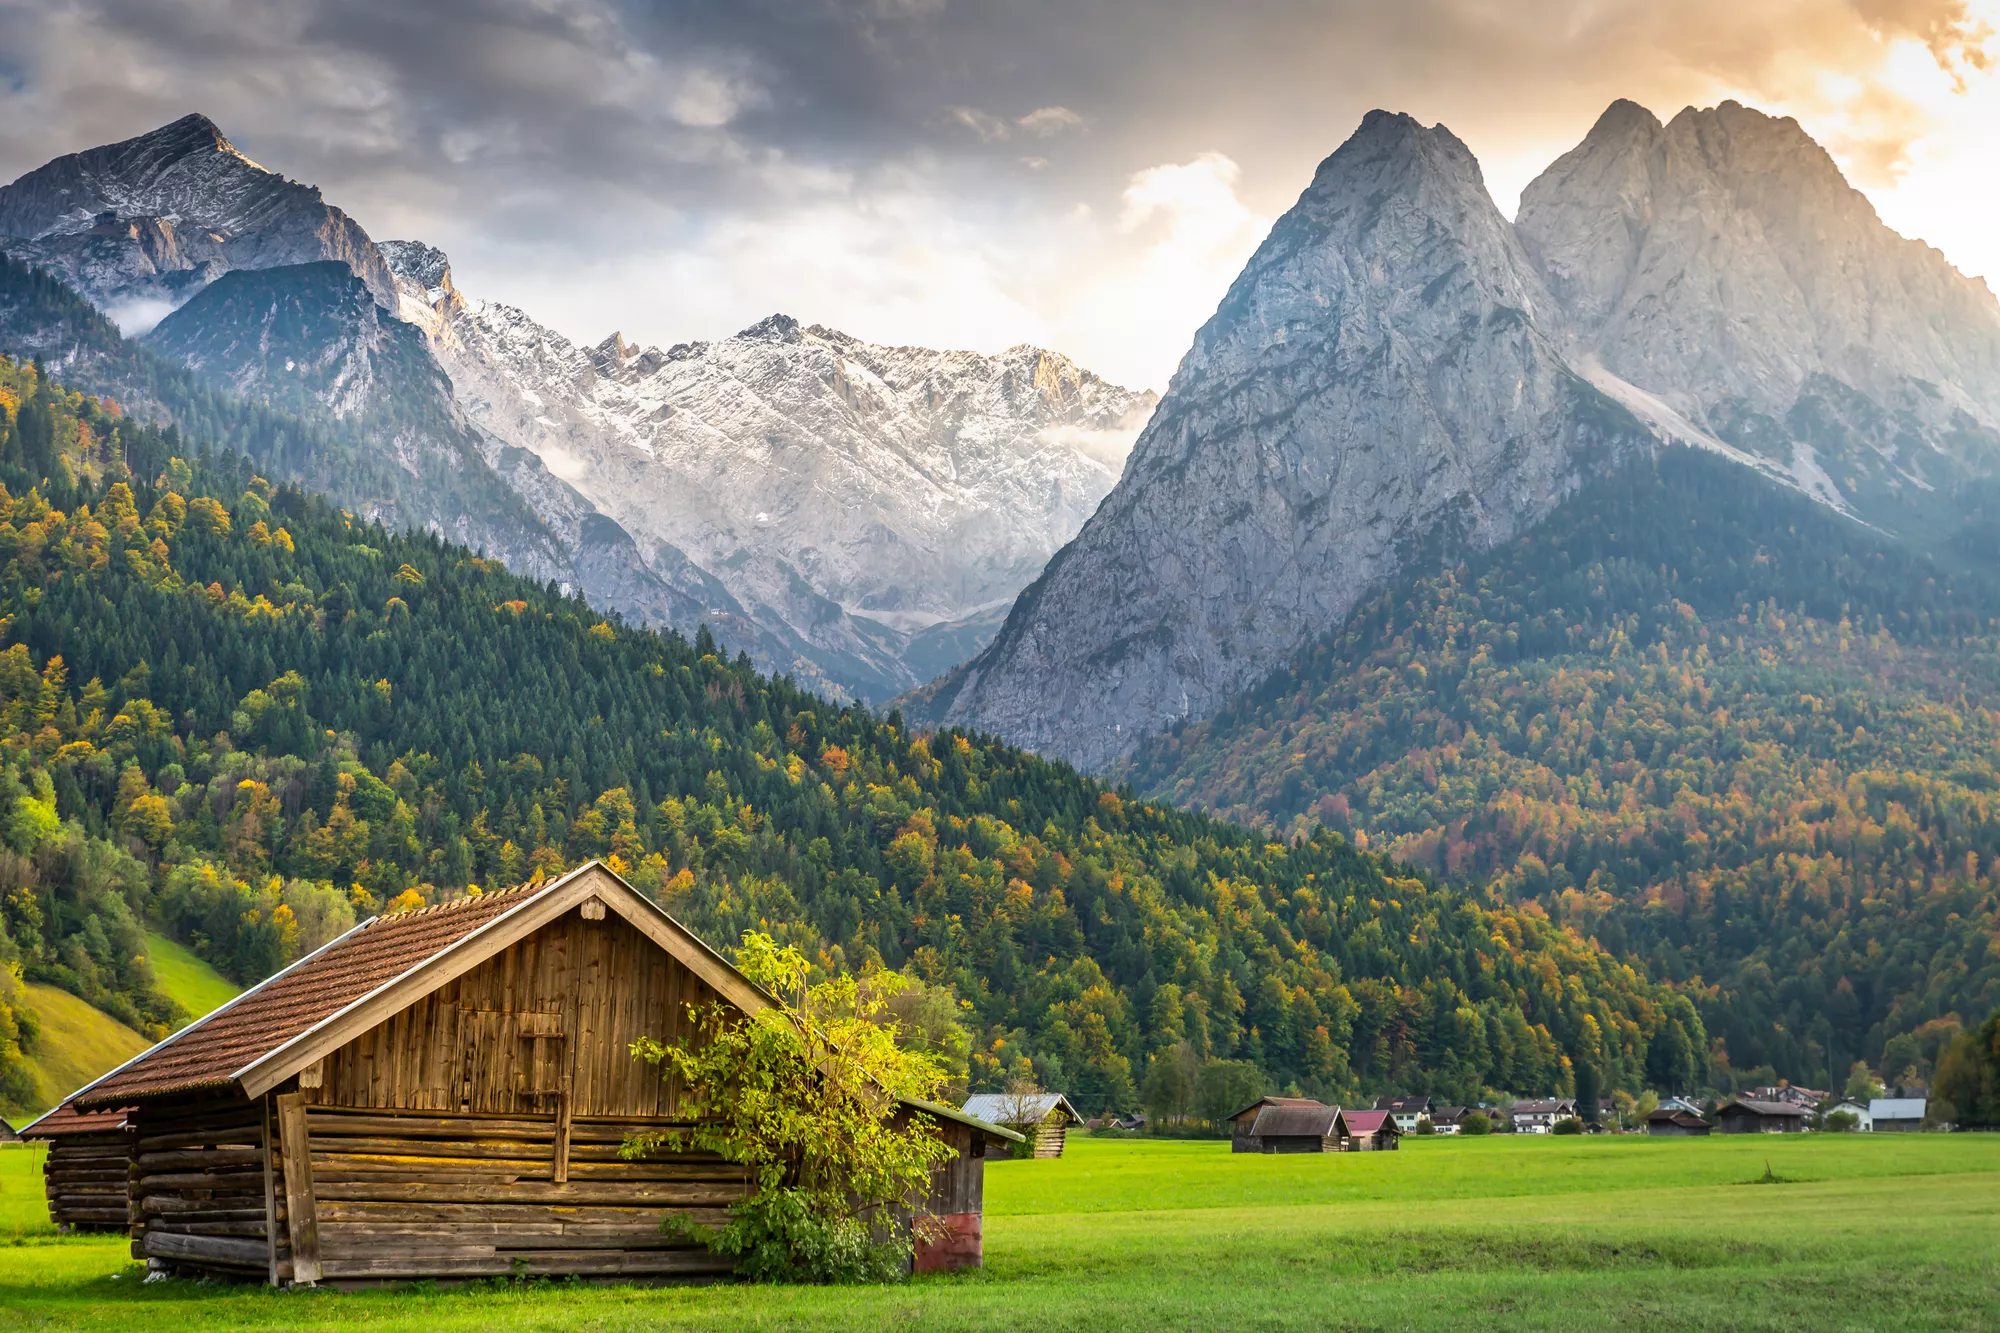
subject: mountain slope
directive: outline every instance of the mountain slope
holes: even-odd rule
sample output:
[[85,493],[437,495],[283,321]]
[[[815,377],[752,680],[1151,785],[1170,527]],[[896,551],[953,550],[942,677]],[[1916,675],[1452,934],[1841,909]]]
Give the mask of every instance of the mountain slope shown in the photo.
[[31,977],[84,985],[83,963],[133,1003],[154,993],[133,943],[108,937],[131,913],[155,918],[238,981],[254,981],[364,912],[605,856],[719,946],[751,927],[775,931],[830,966],[894,965],[968,1000],[980,1084],[1030,1071],[1098,1106],[1129,1106],[1148,1058],[1187,1043],[1195,1057],[1253,1060],[1271,1082],[1340,1095],[1410,1084],[1454,1091],[1687,1084],[1706,1037],[1690,1003],[1547,924],[1471,890],[1444,889],[1329,837],[1289,845],[1174,809],[1127,800],[1057,764],[958,732],[918,737],[859,708],[841,708],[679,638],[604,623],[587,605],[425,534],[391,534],[296,489],[270,486],[238,458],[176,456],[184,441],[43,381],[30,366],[0,362],[0,601],[13,641],[0,660],[0,793],[23,811],[0,835],[54,913],[3,919]]
[[1686,109],[1664,126],[1645,109],[1621,101],[1524,192],[1517,225],[1522,241],[1544,270],[1579,354],[1724,439],[1807,478],[1817,473],[1819,498],[1904,534],[1920,533],[1933,517],[1935,489],[2000,466],[2000,306],[1983,284],[1961,275],[1930,247],[1894,234],[1799,125],[1728,102],[1707,110]]
[[1589,477],[1667,444],[1690,444],[1740,465],[1743,487],[1775,483],[1963,564],[1993,566],[1968,524],[2000,467],[2000,303],[1926,247],[1894,235],[1799,127],[1729,103],[1661,124],[1641,107],[1621,102],[1525,193],[1517,227],[1493,209],[1470,154],[1448,132],[1377,112],[1325,163],[1198,337],[1118,486],[1093,521],[1021,598],[986,653],[912,700],[917,714],[984,729],[1094,767],[1118,758],[1150,732],[1218,708],[1398,575],[1476,551],[1535,525]]
[[515,308],[463,296],[441,251],[410,241],[383,244],[401,285],[403,316],[426,329],[467,413],[485,432],[533,453],[637,537],[682,549],[774,633],[792,635],[829,675],[863,697],[880,699],[927,678],[933,657],[918,648],[915,667],[901,659],[912,636],[928,633],[936,653],[963,641],[979,647],[1003,607],[1080,527],[1118,478],[1127,445],[1153,406],[1153,397],[1112,386],[1053,352],[1020,346],[998,356],[866,344],[845,334],[776,315],[730,339],[662,350],[634,347],[615,334],[593,349],[580,348]]
[[1269,681],[1207,719],[1151,741],[1115,773],[1148,794],[1298,836],[1326,824],[1393,856],[1527,899],[1658,976],[1691,984],[1717,1048],[1716,1086],[1786,1077],[1813,1084],[1862,1057],[1899,1082],[1919,1044],[2000,1004],[2000,783],[1993,761],[2000,748],[2000,589],[1991,576],[1959,576],[1779,487],[1745,486],[1741,470],[1707,452],[1673,450],[1582,492],[1531,533],[1465,564],[1393,586]]
[[1456,137],[1405,117],[1373,112],[1273,230],[1194,343],[1109,501],[1018,602],[995,643],[932,701],[936,715],[1095,767],[1174,719],[1202,715],[1263,674],[1400,568],[1411,548],[1433,537],[1477,550],[1532,524],[1592,473],[1645,446],[1644,428],[1574,373],[1537,322],[1554,304],[1485,189],[1477,164]]
[[147,326],[228,270],[276,267],[327,259],[345,263],[383,303],[394,305],[394,283],[381,256],[363,230],[313,188],[286,179],[246,158],[208,118],[194,114],[135,138],[58,158],[0,189],[0,236],[15,255],[55,272],[128,327]]

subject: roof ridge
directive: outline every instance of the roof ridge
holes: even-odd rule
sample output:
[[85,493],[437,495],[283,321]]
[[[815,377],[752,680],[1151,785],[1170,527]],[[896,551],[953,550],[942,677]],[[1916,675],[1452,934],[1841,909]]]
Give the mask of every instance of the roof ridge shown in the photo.
[[397,922],[456,909],[521,892],[528,889],[549,884],[551,880],[545,878],[540,881],[532,880],[503,888],[468,892],[444,901],[402,911],[382,914],[374,919],[376,923]]

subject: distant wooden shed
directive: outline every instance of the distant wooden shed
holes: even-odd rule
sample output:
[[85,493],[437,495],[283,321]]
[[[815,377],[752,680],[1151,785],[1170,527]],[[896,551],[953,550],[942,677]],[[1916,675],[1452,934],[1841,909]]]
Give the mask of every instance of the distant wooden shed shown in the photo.
[[963,1104],[963,1113],[985,1123],[1002,1125],[1021,1134],[1025,1140],[1025,1155],[1037,1159],[1061,1158],[1065,1147],[1067,1131],[1071,1126],[1082,1123],[1082,1119],[1065,1095],[1058,1093],[974,1094]]
[[1678,1107],[1662,1107],[1648,1114],[1645,1124],[1646,1132],[1649,1136],[1708,1136],[1712,1128],[1711,1124],[1695,1113]]
[[1727,1134],[1748,1133],[1790,1133],[1803,1132],[1808,1114],[1803,1107],[1786,1103],[1737,1098],[1718,1108],[1715,1125],[1716,1132]]
[[48,1155],[44,1162],[45,1193],[52,1222],[65,1233],[124,1231],[129,1223],[128,1170],[132,1153],[133,1134],[123,1108],[85,1114],[78,1112],[72,1103],[67,1102],[22,1128],[19,1138],[48,1143]]
[[0,1118],[0,1144],[17,1143],[22,1141],[19,1133],[5,1118]]
[[1265,1096],[1227,1116],[1232,1128],[1232,1152],[1261,1153],[1264,1149],[1255,1132],[1255,1125],[1259,1115],[1268,1107],[1312,1107],[1322,1105],[1314,1099]]
[[1340,1124],[1338,1130],[1340,1151],[1399,1151],[1402,1134],[1393,1113],[1386,1110],[1372,1110],[1358,1111],[1349,1110],[1340,1112]]
[[[524,1275],[674,1278],[726,1273],[732,1262],[660,1230],[668,1212],[712,1224],[749,1188],[743,1169],[710,1154],[666,1154],[628,1163],[617,1152],[627,1134],[676,1124],[677,1089],[629,1052],[641,1035],[670,1041],[688,1032],[687,1005],[719,1000],[749,1014],[772,1003],[726,961],[607,869],[594,862],[559,879],[369,920],[73,1096],[82,1113],[119,1109],[130,1131],[133,1254],[162,1269],[297,1284]],[[906,1104],[901,1114],[931,1114],[958,1155],[940,1170],[923,1211],[946,1222],[944,1239],[919,1248],[920,1269],[979,1264],[985,1147],[1019,1137],[948,1108]]]
[[1303,1105],[1278,1105],[1263,1107],[1256,1119],[1252,1133],[1266,1154],[1334,1152],[1341,1150],[1339,1108],[1315,1102]]

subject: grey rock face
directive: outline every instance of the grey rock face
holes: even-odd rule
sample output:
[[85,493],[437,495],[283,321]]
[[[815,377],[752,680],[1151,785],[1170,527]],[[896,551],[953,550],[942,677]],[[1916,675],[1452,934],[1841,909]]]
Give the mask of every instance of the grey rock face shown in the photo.
[[1660,122],[1623,101],[1525,193],[1517,228],[1494,210],[1469,153],[1448,132],[1373,112],[1277,226],[1195,342],[1112,496],[1024,595],[987,651],[912,704],[931,718],[978,727],[1093,768],[1181,717],[1199,717],[1341,622],[1358,599],[1409,568],[1415,548],[1489,545],[1541,519],[1593,471],[1666,441],[1715,450],[1746,469],[1890,531],[1919,535],[1938,520],[1954,483],[2000,471],[2000,304],[1927,247],[1894,235],[1799,126],[1730,104]]
[[386,264],[363,230],[312,187],[288,180],[246,158],[207,117],[194,114],[142,136],[55,159],[0,189],[0,233],[12,253],[58,273],[101,308],[126,322],[147,322],[184,301],[224,272],[338,259],[355,271],[381,303],[394,307],[395,289]]
[[1122,754],[1151,729],[1206,712],[1342,617],[1428,543],[1491,545],[1539,519],[1588,474],[1645,445],[1643,428],[1576,375],[1540,324],[1555,304],[1487,192],[1472,154],[1450,132],[1378,111],[1326,163],[1250,262],[1189,352],[1110,499],[1018,602],[998,638],[934,703],[945,720],[979,727],[1091,768]]
[[1630,102],[1611,107],[1579,146],[1553,164],[1523,195],[1517,230],[1561,305],[1571,351],[1668,404],[1695,425],[1784,469],[1802,489],[1893,531],[1922,524],[1924,491],[2000,462],[2000,306],[1983,284],[1957,273],[1936,250],[1895,234],[1793,119],[1776,119],[1730,101],[1707,110],[1686,109],[1666,125]]

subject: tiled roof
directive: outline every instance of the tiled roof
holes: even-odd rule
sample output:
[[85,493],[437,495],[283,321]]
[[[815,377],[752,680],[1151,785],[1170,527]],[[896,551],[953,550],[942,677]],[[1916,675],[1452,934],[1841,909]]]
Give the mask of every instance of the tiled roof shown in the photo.
[[1307,1136],[1324,1138],[1332,1133],[1340,1108],[1315,1103],[1310,1105],[1267,1106],[1257,1117],[1252,1133],[1260,1139]]
[[1343,1118],[1350,1133],[1362,1135],[1372,1134],[1383,1128],[1385,1122],[1393,1126],[1393,1114],[1383,1110],[1345,1111]]
[[1734,1107],[1739,1107],[1759,1115],[1769,1116],[1802,1117],[1806,1114],[1802,1108],[1792,1104],[1744,1098],[1739,1098],[1722,1108],[1724,1112]]
[[1229,1114],[1226,1118],[1233,1121],[1249,1112],[1270,1106],[1312,1106],[1321,1104],[1314,1099],[1306,1098],[1292,1098],[1273,1096],[1266,1096]]
[[1080,1123],[1081,1119],[1065,1096],[1059,1093],[1004,1094],[975,1094],[966,1101],[963,1108],[964,1113],[986,1122],[998,1125],[1040,1122],[1059,1109],[1064,1113],[1064,1124]]
[[21,1136],[28,1139],[51,1138],[69,1134],[88,1133],[116,1130],[125,1126],[126,1110],[122,1107],[90,1113],[79,1112],[73,1102],[66,1102],[21,1129]]
[[78,1094],[73,1102],[83,1109],[126,1105],[143,1099],[229,1085],[237,1073],[398,976],[462,940],[502,914],[560,883],[552,880],[374,919],[297,963]]

